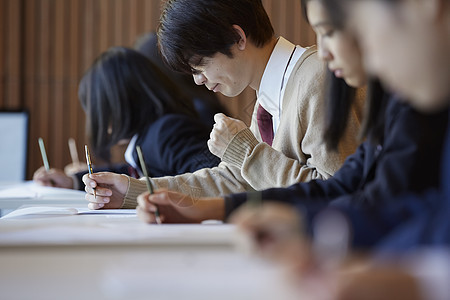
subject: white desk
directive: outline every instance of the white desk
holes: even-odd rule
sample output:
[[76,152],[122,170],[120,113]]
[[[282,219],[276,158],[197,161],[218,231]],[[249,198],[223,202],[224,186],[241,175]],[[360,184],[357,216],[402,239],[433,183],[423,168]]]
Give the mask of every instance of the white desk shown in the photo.
[[184,247],[167,247],[127,246],[111,247],[40,247],[0,248],[0,295],[2,299],[184,299],[291,299],[279,281],[282,277],[272,267],[231,250],[182,246]]
[[83,214],[79,215],[62,215],[31,215],[14,218],[0,219],[0,298],[7,299],[189,299],[295,299],[289,295],[289,289],[280,282],[283,278],[273,266],[259,260],[245,255],[235,247],[235,241],[238,234],[232,225],[150,225],[141,223],[134,215]]
[[87,202],[85,199],[85,193],[82,191],[45,187],[39,186],[30,181],[29,182],[19,183],[9,183],[0,182],[0,210],[5,210],[10,211],[18,208],[24,205],[33,205],[37,204],[42,205],[58,205],[83,206],[87,206]]

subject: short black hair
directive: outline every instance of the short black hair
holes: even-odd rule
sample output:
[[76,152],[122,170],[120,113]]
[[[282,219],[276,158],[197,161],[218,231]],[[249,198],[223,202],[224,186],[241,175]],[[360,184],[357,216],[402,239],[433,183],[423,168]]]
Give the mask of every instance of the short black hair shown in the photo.
[[78,95],[82,106],[86,113],[86,128],[89,141],[94,153],[103,159],[109,161],[111,147],[123,139],[129,139],[134,135],[143,131],[148,126],[166,113],[178,113],[197,117],[195,110],[190,99],[185,97],[172,81],[143,55],[134,50],[122,47],[113,47],[100,55],[84,75],[79,86]]
[[232,58],[231,46],[238,42],[240,37],[232,26],[237,25],[241,27],[248,38],[258,47],[265,45],[275,34],[269,18],[265,10],[261,0],[168,0],[164,3],[157,31],[160,51],[167,63],[172,69],[182,72],[192,74],[192,65],[200,65],[203,58],[212,56],[219,52]]

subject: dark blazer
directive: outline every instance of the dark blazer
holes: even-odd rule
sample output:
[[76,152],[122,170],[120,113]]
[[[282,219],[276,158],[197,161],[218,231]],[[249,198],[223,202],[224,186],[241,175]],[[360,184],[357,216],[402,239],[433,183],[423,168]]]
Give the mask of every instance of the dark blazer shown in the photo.
[[[388,233],[378,244],[376,249],[378,253],[397,251],[405,251],[418,246],[429,246],[450,247],[450,126],[448,126],[446,140],[446,144],[443,152],[442,167],[441,186],[437,189],[432,189],[421,195],[406,195],[396,200],[399,204],[389,208],[377,220],[378,222],[387,220],[390,227]],[[354,242],[359,243],[361,239],[360,235],[354,237]],[[354,227],[362,225],[367,225],[367,222],[353,224]],[[374,228],[378,223],[368,225]]]
[[378,255],[394,252],[403,252],[418,246],[450,246],[450,124],[447,129],[446,144],[443,151],[441,179],[439,188],[432,188],[421,194],[406,194],[395,199],[380,199],[381,205],[376,209],[356,208],[341,206],[334,207],[345,215],[351,226],[353,235],[352,242],[354,247],[361,247],[376,244],[375,250]]
[[[440,160],[444,138],[448,120],[448,112],[430,115],[420,114],[406,104],[400,102],[396,99],[391,99],[386,109],[384,137],[380,145],[373,145],[367,141],[361,144],[356,153],[348,157],[341,169],[337,171],[333,178],[326,180],[315,180],[305,183],[296,184],[286,188],[278,188],[262,191],[262,199],[267,200],[287,202],[297,206],[305,216],[306,221],[312,220],[316,213],[326,207],[333,207],[357,210],[365,209],[367,211],[376,210],[390,202],[395,201],[395,197],[407,192],[421,193],[430,188],[436,188],[439,184],[440,171],[441,167]],[[246,200],[246,193],[228,196],[225,203],[227,215]],[[374,236],[368,238],[363,243],[369,244],[375,240]]]
[[[193,172],[199,169],[215,167],[220,163],[220,159],[210,152],[207,145],[207,141],[209,138],[210,130],[208,126],[201,122],[190,117],[179,114],[169,114],[160,118],[149,126],[143,133],[139,135],[136,144],[141,147],[150,177],[172,176],[189,172]],[[94,168],[94,172],[107,171],[118,173],[122,173],[133,176],[132,172],[133,168],[126,164]],[[133,150],[133,156],[135,161],[138,165],[138,172],[142,175],[136,150]],[[76,175],[81,183],[81,178],[87,172],[81,172]],[[84,188],[83,184],[79,186]]]

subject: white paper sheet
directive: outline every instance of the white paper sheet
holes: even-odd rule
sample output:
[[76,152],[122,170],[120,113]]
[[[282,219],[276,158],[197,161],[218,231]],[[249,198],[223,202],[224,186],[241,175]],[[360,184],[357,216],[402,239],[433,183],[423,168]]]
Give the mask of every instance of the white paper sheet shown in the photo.
[[49,187],[41,186],[31,181],[23,183],[19,184],[15,184],[10,187],[1,189],[0,192],[0,199],[44,199],[84,199],[86,193],[83,191],[68,189]]

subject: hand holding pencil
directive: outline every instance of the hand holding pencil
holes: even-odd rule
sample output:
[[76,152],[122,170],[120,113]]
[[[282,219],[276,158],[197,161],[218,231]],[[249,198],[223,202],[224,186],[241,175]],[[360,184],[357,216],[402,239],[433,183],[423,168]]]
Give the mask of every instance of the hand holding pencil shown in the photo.
[[38,141],[39,145],[44,166],[35,171],[33,175],[33,181],[40,185],[45,186],[49,186],[62,188],[73,189],[74,187],[74,181],[72,177],[68,175],[65,171],[59,169],[51,168],[49,164],[45,147],[43,139],[39,137]]

